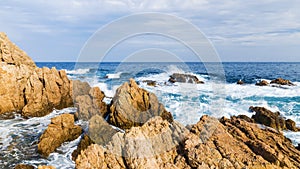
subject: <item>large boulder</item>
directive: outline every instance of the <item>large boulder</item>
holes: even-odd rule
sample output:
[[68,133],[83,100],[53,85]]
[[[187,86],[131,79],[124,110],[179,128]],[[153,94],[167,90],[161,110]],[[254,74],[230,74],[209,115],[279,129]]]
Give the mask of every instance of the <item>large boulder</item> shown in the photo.
[[76,117],[80,119],[87,120],[88,120],[94,116],[97,115],[103,116],[104,117],[107,113],[107,106],[105,102],[103,100],[105,96],[103,92],[97,87],[94,87],[89,90],[88,94],[82,95],[78,95],[75,100],[75,105],[77,108]]
[[164,119],[166,119],[171,122],[174,120],[170,112],[166,111],[163,105],[159,102],[157,98],[154,94],[143,89],[139,87],[136,82],[132,79],[130,79],[130,83],[126,82],[121,86],[117,90],[115,95],[112,100],[110,108],[111,113],[109,115],[109,121],[111,124],[123,129],[128,129],[134,126],[140,126],[144,124],[148,120],[152,117],[156,116],[160,116]]
[[0,96],[0,114],[12,112],[18,112],[27,117],[36,116],[43,116],[51,112],[55,108],[59,109],[67,107],[73,106],[73,97],[72,99],[73,87],[72,82],[68,79],[65,71],[63,70],[58,71],[54,68],[38,68],[30,57],[23,51],[10,41],[4,33],[0,33]]
[[257,123],[259,123],[269,127],[271,127],[278,130],[288,130],[286,129],[293,131],[300,131],[296,126],[296,123],[290,119],[286,120],[281,116],[279,112],[273,112],[263,107],[255,107],[251,106],[249,109],[251,110],[249,111],[254,111],[255,113],[256,114],[252,116],[252,119]]
[[273,80],[269,83],[273,84],[286,85],[293,86],[296,84],[294,84],[289,80],[284,79],[280,78],[278,78]]
[[173,83],[177,82],[186,83],[190,83],[203,84],[204,82],[199,80],[195,75],[185,74],[178,73],[174,73],[170,76],[169,81],[169,82]]
[[71,141],[77,138],[81,135],[82,131],[82,129],[80,126],[74,125],[74,115],[70,114],[63,114],[58,116],[51,119],[51,123],[49,124],[47,128],[41,136],[38,145],[38,152],[44,156],[46,157],[51,153],[63,143],[67,141]]

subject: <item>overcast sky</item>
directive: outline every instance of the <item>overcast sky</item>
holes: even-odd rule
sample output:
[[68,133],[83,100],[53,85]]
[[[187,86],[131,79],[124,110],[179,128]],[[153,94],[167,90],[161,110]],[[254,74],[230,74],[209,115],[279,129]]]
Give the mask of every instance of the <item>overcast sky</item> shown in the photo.
[[[215,47],[222,61],[281,61],[300,62],[300,1],[296,0],[254,0],[250,1],[238,0],[228,0],[224,1],[214,0],[99,0],[53,0],[49,1],[33,0],[0,0],[0,31],[4,32],[8,35],[10,39],[23,49],[36,61],[76,61],[81,49],[89,38],[98,30],[104,26],[121,17],[128,15],[146,12],[159,12],[174,15],[184,19],[193,24],[202,31]],[[121,60],[129,55],[146,48],[154,48],[158,51],[159,46],[166,46],[169,44],[169,49],[174,48],[174,42],[168,38],[152,36],[133,37],[117,47],[118,48],[110,53],[111,57],[107,57],[107,61],[116,61]],[[167,51],[168,47],[164,47],[161,51]],[[171,53],[176,55],[176,51],[161,53]],[[135,46],[144,44],[140,49]],[[188,51],[184,54],[189,55]]]

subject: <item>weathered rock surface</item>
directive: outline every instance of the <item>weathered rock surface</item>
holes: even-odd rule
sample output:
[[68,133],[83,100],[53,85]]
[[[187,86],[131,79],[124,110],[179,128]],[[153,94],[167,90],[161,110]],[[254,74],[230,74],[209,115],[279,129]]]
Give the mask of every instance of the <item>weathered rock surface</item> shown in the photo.
[[269,84],[270,83],[265,80],[263,80],[258,82],[254,85],[259,86],[268,86]]
[[24,164],[19,164],[17,165],[16,165],[14,169],[34,169],[34,167],[30,165]]
[[76,117],[80,119],[87,120],[88,120],[94,116],[96,115],[105,116],[107,112],[107,106],[105,102],[103,102],[103,100],[105,96],[103,92],[97,87],[93,87],[92,89],[91,87],[88,93],[89,94],[81,95],[85,92],[79,93],[77,93],[78,97],[77,95],[75,102],[75,106],[77,107]]
[[4,33],[0,33],[0,96],[0,114],[10,112],[21,112],[23,116],[42,116],[51,112],[55,108],[59,109],[72,106],[73,102],[70,91],[72,90],[70,82],[64,70],[57,71],[55,68],[50,69],[48,68],[38,68],[27,54],[10,41]]
[[110,108],[109,123],[120,128],[124,129],[128,129],[134,126],[140,126],[144,124],[148,120],[152,117],[156,116],[160,116],[164,119],[166,119],[172,123],[173,119],[171,113],[165,110],[164,106],[160,103],[155,95],[139,87],[133,79],[130,79],[130,83],[126,82],[121,86],[117,90],[115,95],[112,100]]
[[271,81],[270,83],[273,84],[286,85],[293,86],[296,84],[294,84],[289,80],[284,79],[280,78],[278,78],[276,79]]
[[253,110],[256,114],[252,116],[252,119],[257,123],[263,124],[269,127],[271,127],[278,130],[288,130],[286,129],[293,131],[300,131],[296,126],[296,123],[290,119],[286,120],[281,116],[279,112],[273,112],[263,107],[252,107],[252,106],[249,108],[252,112]]
[[269,128],[262,129],[256,124],[234,117],[230,119],[223,118],[219,120],[207,116],[203,116],[197,124],[191,126],[189,131],[176,122],[170,123],[160,117],[151,118],[147,123],[140,127],[133,127],[124,133],[118,133],[113,136],[111,141],[105,147],[94,144],[90,146],[79,155],[76,161],[76,168],[225,168],[235,168],[239,169],[246,168],[253,168],[276,169],[278,168],[295,169],[300,167],[300,151],[293,146],[290,140],[284,137],[282,133],[276,131]]
[[57,169],[55,167],[51,166],[38,166],[38,169]]
[[79,144],[77,145],[77,149],[72,152],[72,160],[75,161],[80,153],[84,150],[88,148],[87,147],[94,143],[89,137],[88,135],[84,134]]
[[173,83],[177,82],[186,83],[190,83],[203,84],[204,82],[199,80],[196,76],[187,74],[174,73],[170,76],[169,81],[169,82]]
[[38,152],[44,156],[46,157],[57,148],[64,142],[68,141],[72,141],[80,136],[82,132],[82,128],[80,126],[74,125],[74,115],[70,114],[63,114],[58,116],[51,119],[51,124],[49,124],[47,129],[44,132],[40,138],[38,145]]

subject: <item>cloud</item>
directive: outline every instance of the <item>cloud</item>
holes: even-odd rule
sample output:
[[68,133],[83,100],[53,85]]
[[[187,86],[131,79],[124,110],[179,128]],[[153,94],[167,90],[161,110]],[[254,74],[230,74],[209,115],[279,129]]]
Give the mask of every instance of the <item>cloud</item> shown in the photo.
[[[80,48],[84,42],[93,32],[119,17],[140,12],[161,12],[175,15],[186,19],[198,27],[217,46],[224,49],[228,46],[227,52],[233,46],[237,48],[243,46],[276,46],[280,44],[287,46],[300,44],[299,34],[300,26],[300,13],[299,11],[300,1],[294,0],[289,0],[284,2],[280,0],[251,1],[233,0],[227,0],[223,2],[216,0],[191,0],[187,1],[175,0],[88,0],[84,1],[78,0],[59,0],[45,1],[33,0],[29,1],[15,0],[2,0],[0,8],[0,22],[2,31],[7,32],[11,38],[21,44],[27,43],[29,39],[36,44],[42,45],[45,37],[51,37],[59,44],[55,44],[57,48],[61,48],[59,52],[64,55],[75,55],[75,50],[66,51],[58,45],[68,44],[73,41],[75,47]],[[51,51],[45,44],[44,53],[35,53],[33,45],[29,47],[33,55],[38,56],[49,56]],[[270,55],[277,55],[271,52]],[[66,42],[61,42],[63,38]]]

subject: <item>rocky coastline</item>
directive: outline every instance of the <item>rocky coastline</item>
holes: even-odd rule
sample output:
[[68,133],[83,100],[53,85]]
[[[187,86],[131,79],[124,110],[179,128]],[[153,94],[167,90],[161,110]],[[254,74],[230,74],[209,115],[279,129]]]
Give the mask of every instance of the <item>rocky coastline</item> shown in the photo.
[[[292,120],[283,118],[279,112],[273,112],[263,107],[250,107],[249,110],[254,112],[252,117],[240,115],[227,118],[223,117],[219,119],[205,115],[201,117],[196,124],[185,126],[176,121],[154,94],[142,88],[132,79],[120,86],[117,90],[110,104],[106,104],[103,100],[106,95],[97,87],[91,87],[88,83],[68,79],[65,71],[54,68],[38,68],[28,55],[11,42],[4,33],[0,33],[0,116],[13,118],[13,111],[27,118],[45,116],[54,110],[73,106],[77,108],[77,112],[73,114],[66,113],[52,118],[50,123],[37,142],[37,153],[41,154],[41,158],[46,158],[65,142],[71,141],[80,137],[81,141],[72,155],[72,159],[75,163],[77,168],[175,168],[225,168],[257,168],[267,169],[280,168],[293,169],[300,168],[300,154],[299,147],[295,147],[290,140],[283,135],[282,130],[288,130],[296,132],[300,130]],[[183,82],[200,84],[204,82],[198,80],[196,76],[188,75],[173,74],[170,78],[170,83]],[[88,131],[84,131],[81,126],[76,125],[74,121],[79,120],[89,121]],[[269,83],[279,85],[295,85],[289,81],[282,79],[277,79]],[[32,166],[23,164],[15,165],[15,169],[35,168]],[[38,168],[56,168],[52,166],[38,166]],[[154,85],[154,81],[148,84]]]

